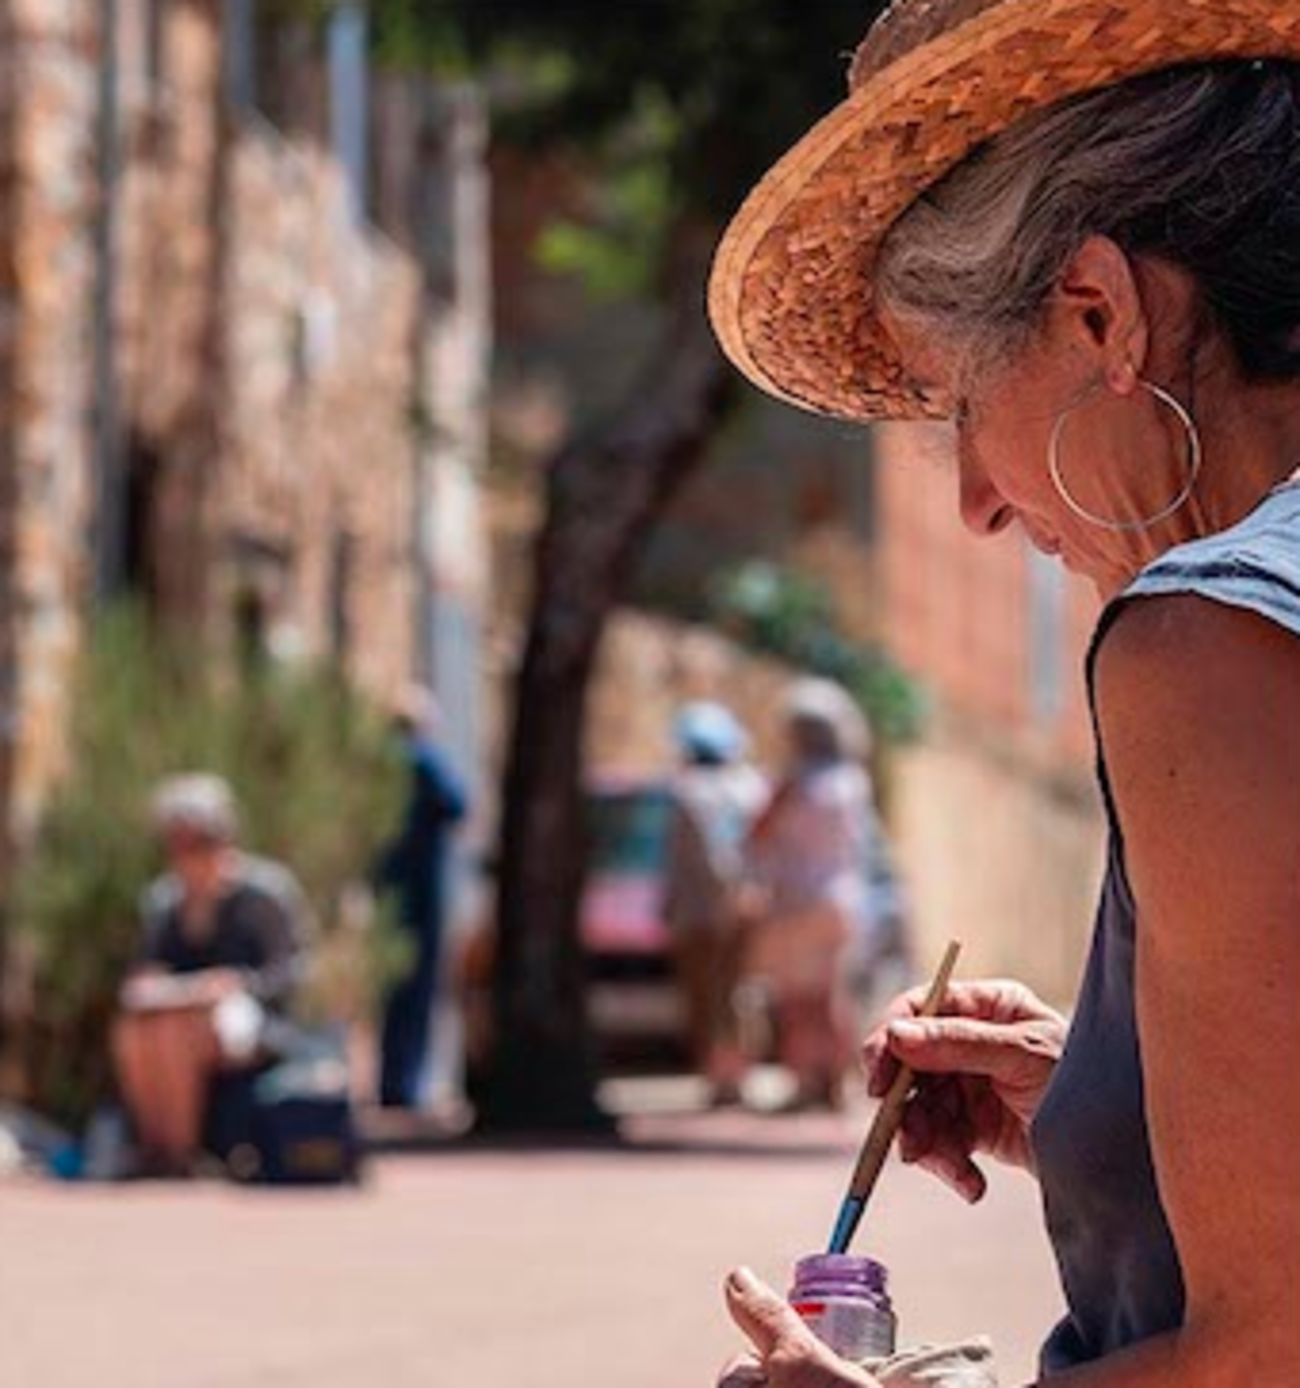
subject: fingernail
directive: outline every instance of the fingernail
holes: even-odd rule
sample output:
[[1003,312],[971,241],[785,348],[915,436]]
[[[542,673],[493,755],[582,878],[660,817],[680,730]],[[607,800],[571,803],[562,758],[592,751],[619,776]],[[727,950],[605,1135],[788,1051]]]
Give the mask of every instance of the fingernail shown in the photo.
[[742,1266],[735,1269],[729,1274],[728,1283],[733,1290],[742,1295],[749,1295],[758,1290],[760,1284],[754,1273],[747,1267]]
[[901,1020],[890,1023],[889,1032],[891,1039],[907,1044],[916,1043],[924,1039],[926,1032],[924,1027],[921,1023],[911,1020]]

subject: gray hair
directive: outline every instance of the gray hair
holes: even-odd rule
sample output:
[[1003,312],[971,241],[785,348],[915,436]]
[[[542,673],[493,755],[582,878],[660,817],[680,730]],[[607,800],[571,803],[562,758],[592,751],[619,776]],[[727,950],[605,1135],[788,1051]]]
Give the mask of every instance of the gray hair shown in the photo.
[[1300,375],[1300,65],[1285,61],[1227,61],[1170,68],[1064,101],[1018,123],[994,138],[919,198],[889,232],[876,269],[878,305],[945,334],[974,373],[998,355],[1014,354],[1031,340],[1043,303],[1073,254],[1090,234],[1107,235],[1129,254],[1153,256],[1186,270],[1198,284],[1208,324],[1224,333],[1248,379],[1283,381]]
[[179,829],[188,831],[217,843],[233,843],[238,831],[237,813],[233,794],[228,783],[220,776],[204,773],[190,773],[171,777],[161,782],[154,792],[151,805],[153,821],[156,831],[163,834]]
[[836,761],[864,758],[871,750],[871,727],[860,706],[847,689],[832,680],[818,677],[804,677],[795,681],[788,691],[785,700],[785,715],[792,742],[801,758],[811,761]]

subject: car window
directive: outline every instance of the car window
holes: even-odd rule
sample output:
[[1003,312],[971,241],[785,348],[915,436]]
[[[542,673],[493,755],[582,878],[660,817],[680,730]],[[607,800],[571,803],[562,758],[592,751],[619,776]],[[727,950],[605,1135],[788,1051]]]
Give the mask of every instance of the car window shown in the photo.
[[603,872],[654,872],[661,868],[670,807],[670,796],[664,788],[632,791],[591,793],[587,799],[592,869]]

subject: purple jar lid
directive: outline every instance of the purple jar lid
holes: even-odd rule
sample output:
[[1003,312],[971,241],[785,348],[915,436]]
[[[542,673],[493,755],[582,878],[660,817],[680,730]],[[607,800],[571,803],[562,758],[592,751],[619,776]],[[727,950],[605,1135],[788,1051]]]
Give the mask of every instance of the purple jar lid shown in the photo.
[[799,1259],[795,1265],[794,1285],[790,1294],[792,1300],[814,1296],[838,1296],[870,1300],[885,1309],[889,1306],[887,1287],[888,1274],[884,1265],[870,1258],[847,1254],[812,1254]]

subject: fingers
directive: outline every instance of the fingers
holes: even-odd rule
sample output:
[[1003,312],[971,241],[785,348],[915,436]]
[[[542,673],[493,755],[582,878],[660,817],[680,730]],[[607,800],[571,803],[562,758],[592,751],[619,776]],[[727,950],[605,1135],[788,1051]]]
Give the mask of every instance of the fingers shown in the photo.
[[[863,1061],[868,1080],[868,1093],[874,1097],[881,1097],[887,1092],[897,1073],[899,1061],[890,1041],[894,1024],[917,1019],[928,995],[928,986],[919,986],[897,995],[882,1013],[879,1022],[863,1045]],[[999,981],[975,981],[949,985],[939,1011],[946,1016],[977,1018],[1007,1022],[1015,1020],[1012,1009],[1018,1010],[1019,1004],[1010,1000],[1024,992],[1020,985]]]
[[897,996],[883,1011],[878,1024],[863,1043],[862,1058],[868,1084],[868,1092],[871,1097],[883,1097],[893,1082],[900,1065],[891,1052],[889,1032],[892,1023],[914,1017],[924,1003],[925,989],[914,988]]
[[738,1268],[728,1276],[725,1286],[728,1309],[734,1321],[751,1342],[760,1357],[766,1359],[779,1349],[807,1346],[813,1338],[803,1321],[787,1302],[746,1268]]
[[717,1379],[716,1388],[759,1388],[767,1382],[766,1375],[761,1363],[753,1353],[746,1353],[729,1360],[722,1368]]
[[780,1296],[743,1267],[732,1272],[726,1282],[727,1305],[734,1320],[754,1345],[754,1350],[727,1363],[716,1388],[852,1388],[880,1388],[876,1380],[859,1367],[839,1357],[814,1336],[796,1312]]
[[930,1019],[919,1018],[893,1022],[888,1026],[887,1041],[894,1059],[919,1073],[986,1076],[995,1079],[1018,1079],[1023,1075],[1027,1058],[1036,1048],[1022,1027],[955,1017],[941,1017]]
[[987,1179],[972,1157],[977,1147],[977,1135],[966,1112],[964,1100],[957,1084],[941,1081],[916,1096],[905,1115],[899,1138],[899,1155],[906,1164],[915,1164],[939,1177],[968,1203],[977,1203],[986,1193]]

